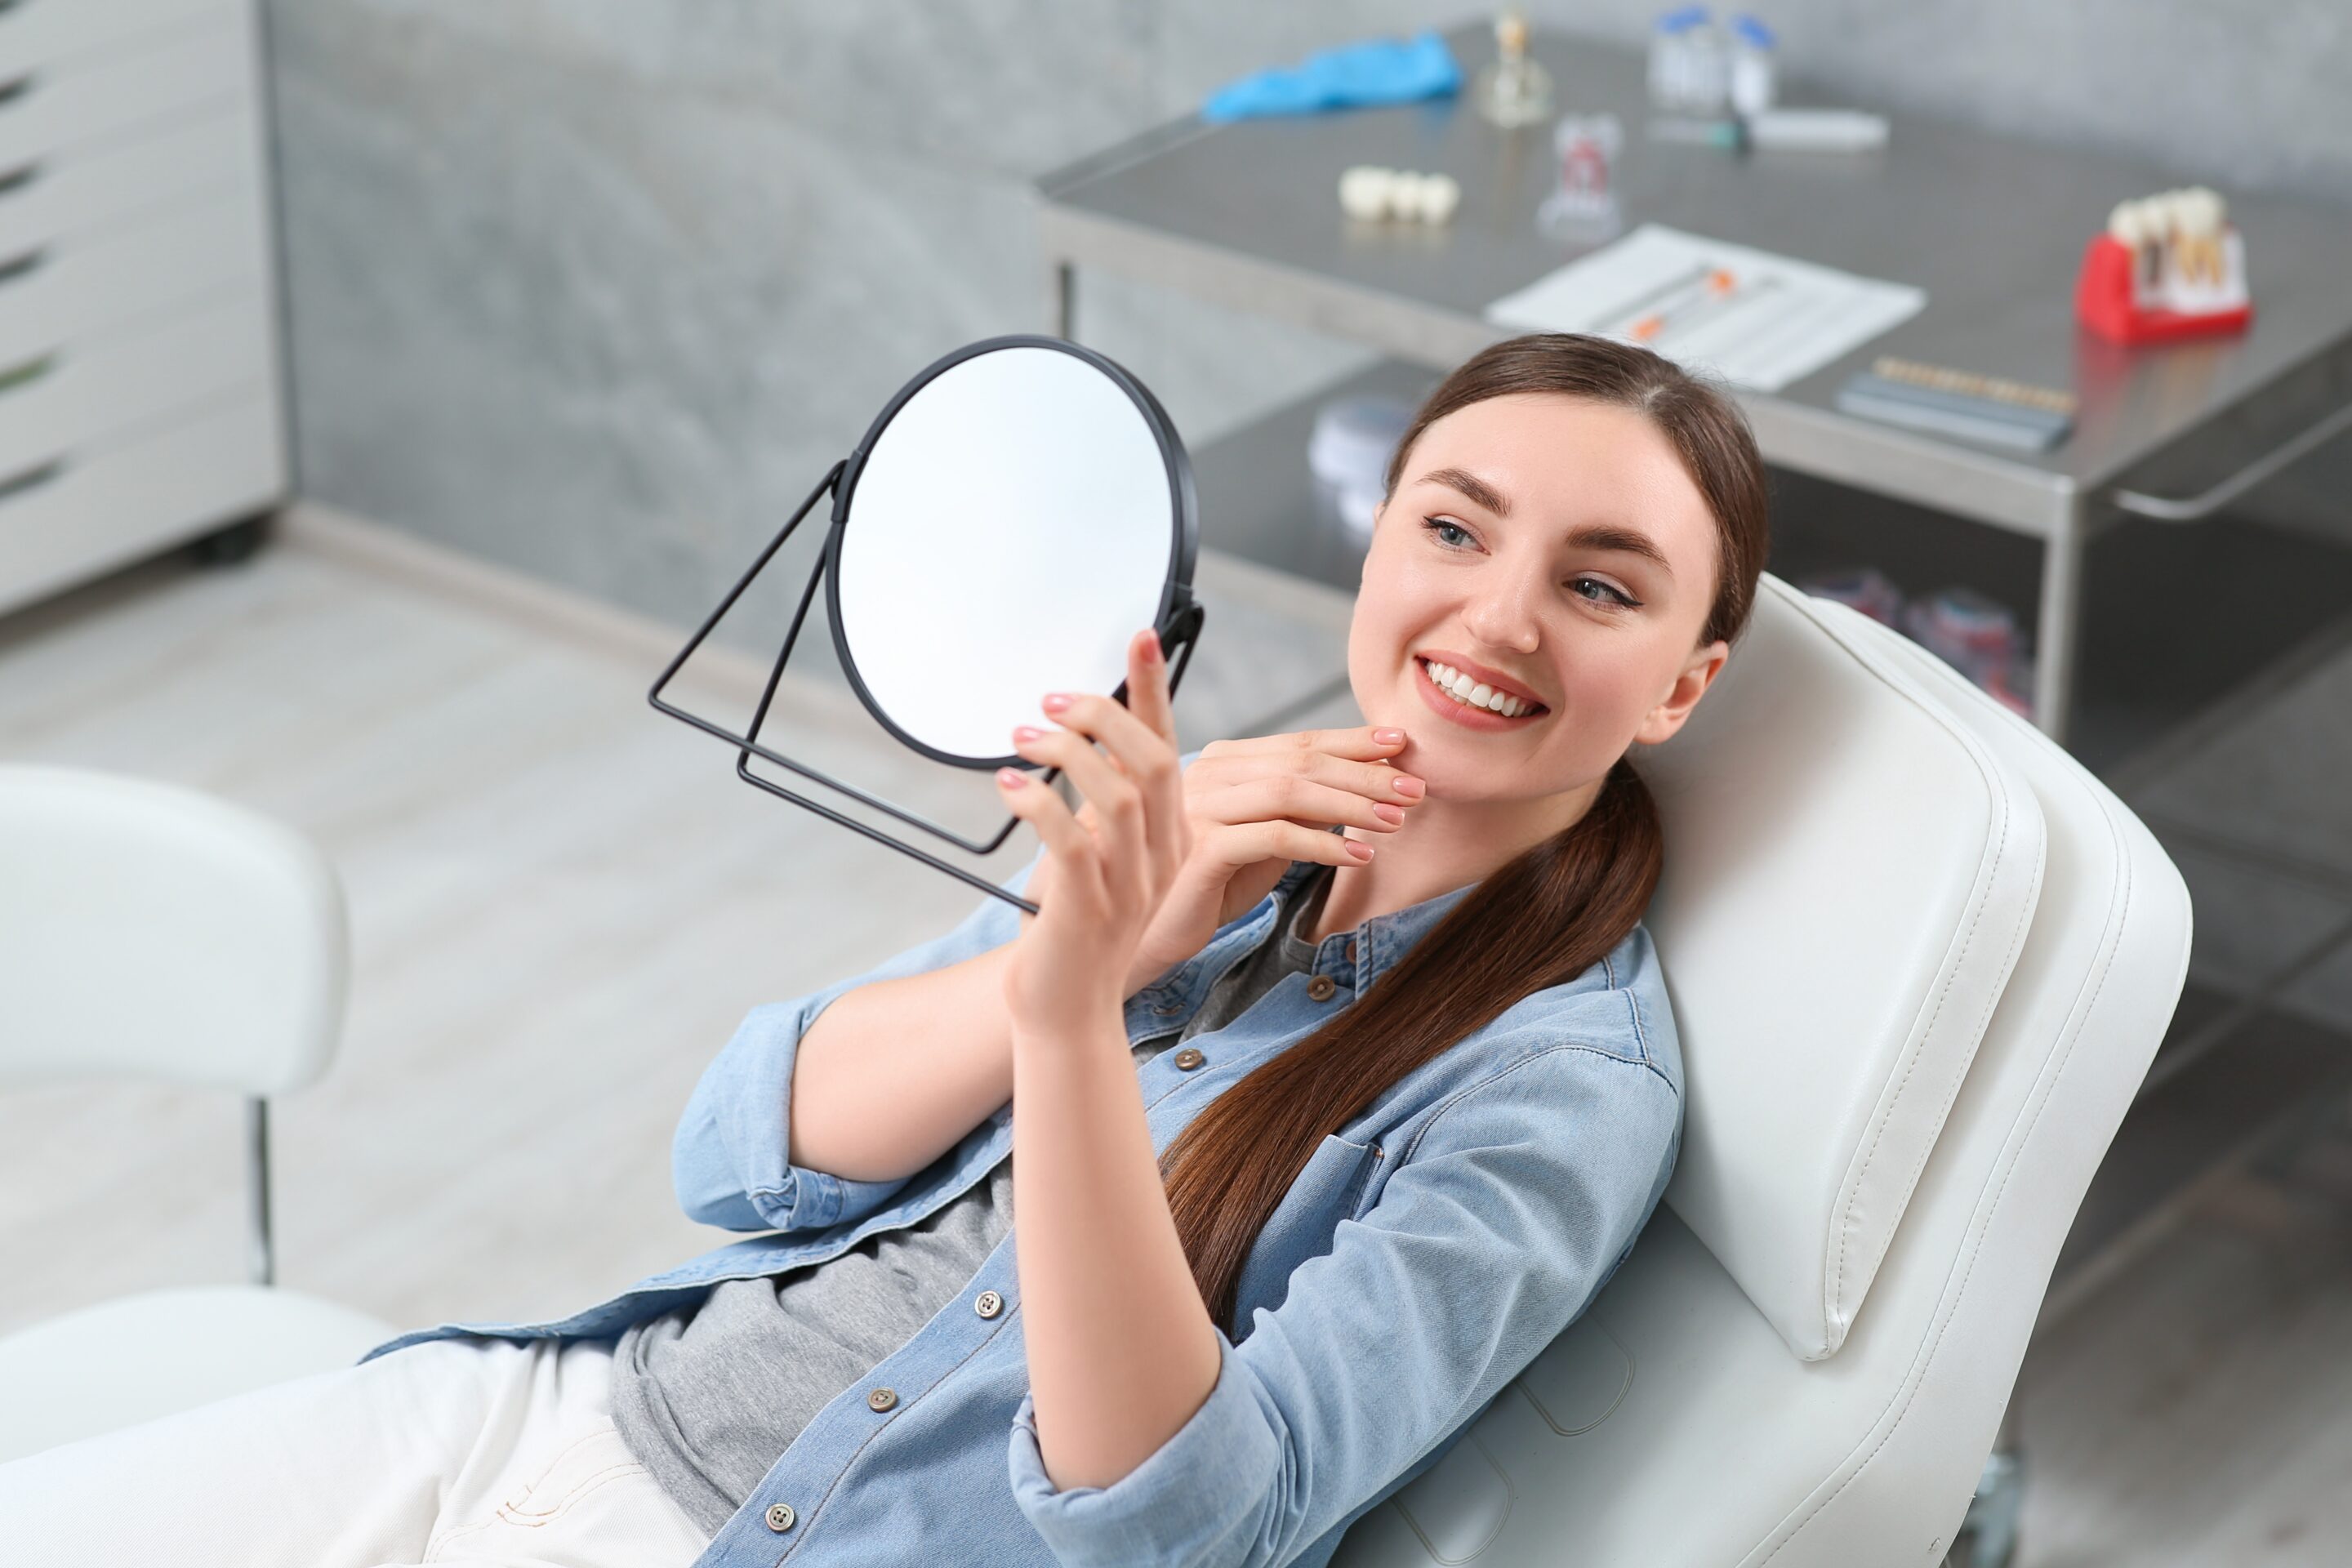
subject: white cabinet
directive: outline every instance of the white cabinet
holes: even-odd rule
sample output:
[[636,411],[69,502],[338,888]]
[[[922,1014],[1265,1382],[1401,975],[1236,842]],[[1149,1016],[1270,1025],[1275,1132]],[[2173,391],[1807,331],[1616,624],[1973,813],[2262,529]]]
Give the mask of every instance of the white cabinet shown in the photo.
[[256,0],[0,0],[0,612],[283,500],[288,486],[282,362]]

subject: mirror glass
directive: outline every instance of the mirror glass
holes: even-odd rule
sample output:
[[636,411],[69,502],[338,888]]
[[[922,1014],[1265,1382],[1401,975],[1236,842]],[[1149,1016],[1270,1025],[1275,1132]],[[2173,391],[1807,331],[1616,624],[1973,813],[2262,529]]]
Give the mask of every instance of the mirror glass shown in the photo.
[[1194,530],[1190,470],[1174,430],[1149,393],[1106,361],[1055,340],[1024,340],[950,355],[901,392],[876,422],[851,464],[836,510],[828,606],[842,665],[866,707],[900,739],[940,760],[976,767],[1014,763],[1009,731],[1018,723],[1050,724],[1037,704],[1048,690],[1113,693],[1124,680],[1127,640],[1144,626],[1160,625],[1177,584],[1190,582]]

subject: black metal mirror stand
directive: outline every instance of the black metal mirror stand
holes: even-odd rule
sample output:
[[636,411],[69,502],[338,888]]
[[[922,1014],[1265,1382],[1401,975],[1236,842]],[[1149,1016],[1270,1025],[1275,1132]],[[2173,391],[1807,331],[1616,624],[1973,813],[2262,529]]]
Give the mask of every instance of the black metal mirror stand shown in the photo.
[[[747,783],[907,855],[1034,915],[1039,906],[970,870],[749,769],[755,756],[979,856],[1000,848],[1020,820],[1012,816],[984,842],[967,838],[909,810],[766,747],[757,741],[817,589],[830,565],[838,532],[829,535],[800,595],[782,647],[769,675],[747,733],[740,734],[666,700],[662,692],[778,552],[818,500],[838,483],[848,463],[837,461],[661,673],[647,693],[654,709],[731,745],[737,752],[736,774]],[[1180,584],[1160,632],[1163,651],[1171,655],[1170,689],[1172,698],[1194,648],[1205,616],[1185,584]],[[1059,770],[1048,769],[1043,778],[1051,784]],[[1124,683],[1113,696],[1126,700]]]

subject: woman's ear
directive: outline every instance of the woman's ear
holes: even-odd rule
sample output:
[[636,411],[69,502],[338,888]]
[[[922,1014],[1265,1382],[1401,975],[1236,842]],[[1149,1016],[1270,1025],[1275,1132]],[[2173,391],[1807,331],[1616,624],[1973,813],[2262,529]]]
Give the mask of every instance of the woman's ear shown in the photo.
[[1728,643],[1719,638],[1696,651],[1676,676],[1664,699],[1646,714],[1633,738],[1637,744],[1658,745],[1678,731],[1725,664],[1728,652]]

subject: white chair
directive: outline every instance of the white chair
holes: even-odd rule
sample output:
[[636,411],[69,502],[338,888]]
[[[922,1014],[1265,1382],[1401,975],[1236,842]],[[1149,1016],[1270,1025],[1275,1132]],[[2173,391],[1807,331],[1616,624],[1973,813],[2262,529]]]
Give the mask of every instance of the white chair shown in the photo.
[[1674,1183],[1631,1258],[1589,1311],[1496,1399],[1440,1462],[1358,1523],[1336,1560],[1348,1568],[1898,1568],[1943,1563],[1985,1465],[2060,1247],[2092,1174],[2160,1042],[2185,975],[2191,917],[2182,879],[2140,822],[2059,747],[1893,631],[1767,577],[1750,635],[1683,734],[1638,761],[1659,799],[1668,832],[1666,877],[1650,916],[1676,1011],[1688,1075],[1685,1137]]
[[151,782],[65,768],[0,765],[0,1088],[68,1079],[130,1076],[234,1090],[247,1098],[252,1285],[168,1289],[111,1300],[45,1321],[0,1340],[0,1461],[278,1381],[351,1363],[396,1331],[345,1307],[274,1288],[268,1202],[268,1099],[317,1079],[326,1070],[339,1033],[345,985],[347,942],[341,893],[330,866],[307,840],[285,826],[204,794]]

